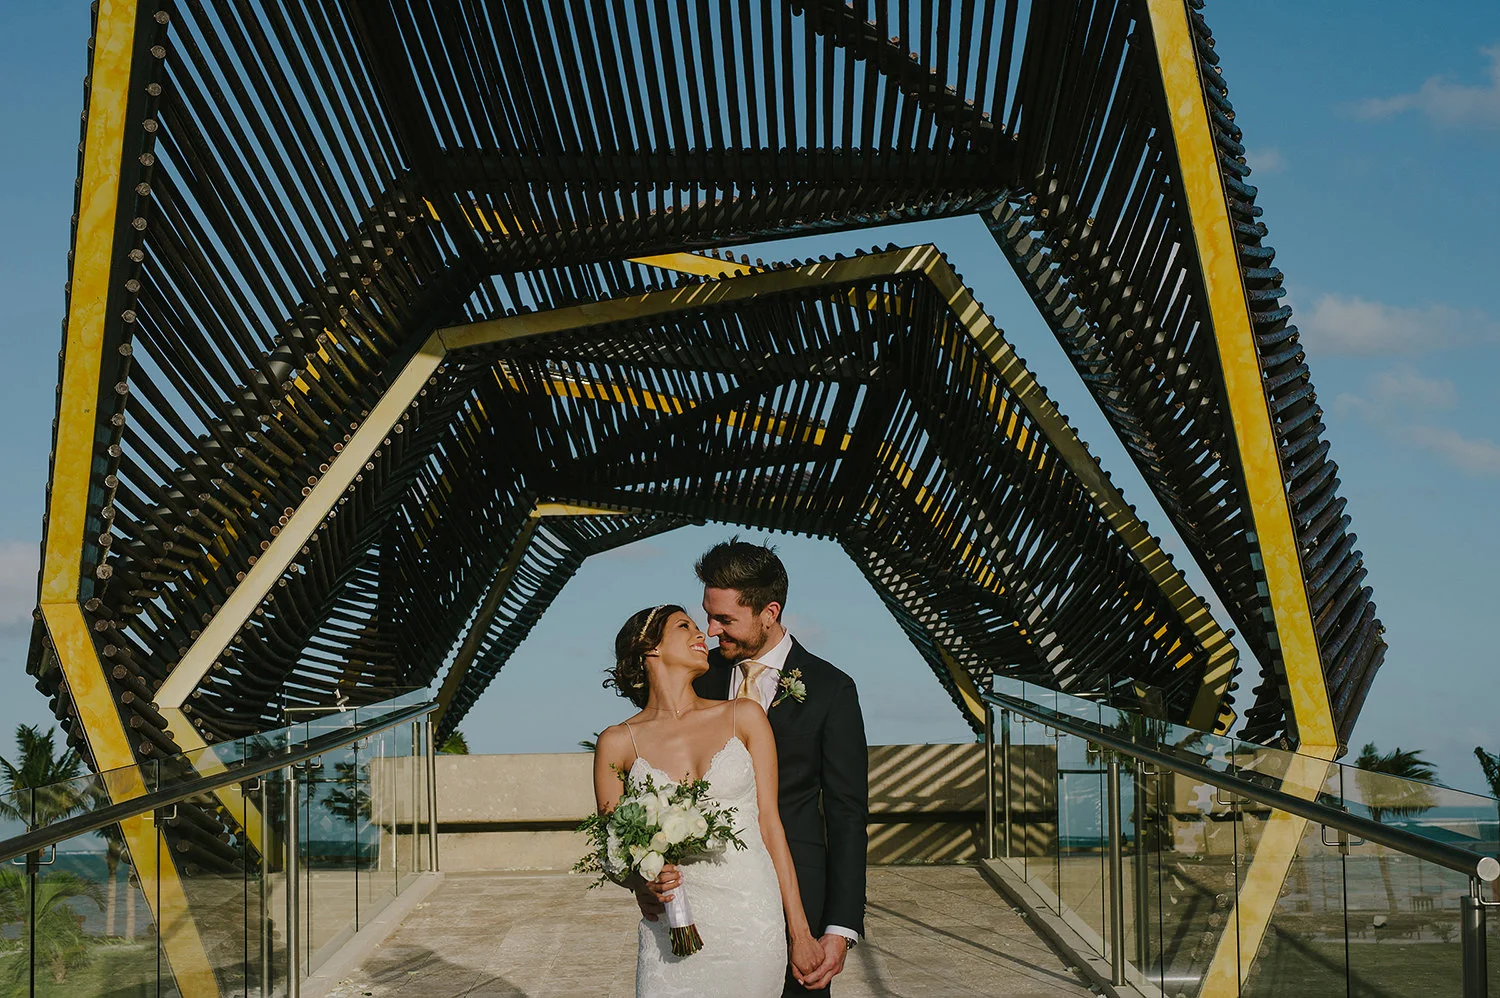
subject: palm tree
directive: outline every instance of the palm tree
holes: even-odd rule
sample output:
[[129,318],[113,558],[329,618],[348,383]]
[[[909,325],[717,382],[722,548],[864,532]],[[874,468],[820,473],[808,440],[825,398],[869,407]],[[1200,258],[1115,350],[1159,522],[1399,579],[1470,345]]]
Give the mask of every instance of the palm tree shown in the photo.
[[[129,868],[129,856],[120,826],[116,824],[100,830],[97,834],[105,840],[106,846],[105,860],[107,869],[105,923],[104,934],[107,939],[115,936],[118,901],[118,873],[122,862]],[[135,898],[131,897],[132,905]]]
[[441,743],[437,749],[437,753],[464,755],[471,754],[465,736],[459,731],[455,729]]
[[[27,976],[33,963],[48,967],[56,983],[65,982],[67,973],[89,961],[88,940],[70,903],[74,898],[91,901],[102,909],[106,901],[98,885],[74,874],[56,871],[39,876],[40,852],[28,853],[25,876],[13,870],[0,870],[0,920],[22,923],[21,937],[35,960],[17,961],[17,974]],[[0,815],[39,828],[90,808],[99,796],[96,786],[82,778],[85,769],[77,751],[66,748],[59,754],[51,728],[44,735],[37,726],[19,725],[16,734],[18,764],[0,756]]]
[[44,734],[35,726],[22,724],[17,727],[15,735],[18,750],[19,766],[0,756],[0,816],[19,821],[34,829],[88,809],[93,799],[90,783],[79,778],[84,774],[83,763],[77,752],[68,747],[58,756],[52,728]]
[[[37,879],[30,897],[22,874],[12,869],[0,869],[0,914],[7,922],[20,921],[23,927],[21,938],[26,950],[33,952],[36,967],[47,967],[55,983],[65,983],[69,971],[87,964],[90,958],[89,939],[82,929],[82,920],[75,912],[70,902],[81,898],[92,902],[102,910],[105,904],[104,894],[96,883],[69,872],[54,872]],[[20,983],[29,976],[32,961],[21,959],[12,964],[13,982]]]
[[[1489,753],[1481,747],[1476,746],[1474,751],[1484,773],[1485,778],[1489,786],[1492,797],[1496,798],[1497,809],[1500,809],[1500,754]],[[1500,880],[1491,885],[1496,900],[1500,900]],[[1500,823],[1497,823],[1497,835],[1500,835]],[[1497,852],[1500,852],[1500,846],[1497,846]]]
[[[1421,750],[1403,750],[1398,747],[1387,753],[1381,754],[1374,743],[1366,743],[1355,761],[1356,771],[1355,776],[1363,801],[1374,821],[1382,822],[1391,817],[1405,817],[1419,814],[1436,806],[1437,800],[1431,788],[1424,784],[1436,779],[1436,769],[1421,757]],[[1377,857],[1391,915],[1397,913],[1397,902],[1384,849],[1379,849]]]

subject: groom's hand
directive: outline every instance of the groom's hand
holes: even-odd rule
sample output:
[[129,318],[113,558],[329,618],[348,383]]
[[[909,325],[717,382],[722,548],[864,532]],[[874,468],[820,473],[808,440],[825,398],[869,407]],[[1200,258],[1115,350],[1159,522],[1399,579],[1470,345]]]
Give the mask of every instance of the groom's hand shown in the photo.
[[841,973],[844,967],[846,955],[849,947],[847,938],[836,933],[826,933],[818,940],[823,950],[823,961],[812,973],[806,976],[802,983],[804,987],[814,990],[826,988],[834,977]]
[[666,864],[655,880],[640,882],[635,891],[637,901],[643,916],[650,921],[656,921],[664,911],[666,902],[672,899],[674,890],[681,884],[681,873],[675,865]]
[[806,980],[820,968],[824,957],[823,949],[818,941],[809,935],[798,939],[793,939],[789,944],[789,962],[799,983],[806,984]]

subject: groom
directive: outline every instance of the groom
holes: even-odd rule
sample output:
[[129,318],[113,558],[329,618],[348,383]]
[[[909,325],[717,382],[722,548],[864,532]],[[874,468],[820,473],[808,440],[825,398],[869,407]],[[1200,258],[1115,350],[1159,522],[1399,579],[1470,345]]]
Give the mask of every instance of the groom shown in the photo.
[[[809,653],[786,630],[781,620],[789,582],[784,565],[770,548],[733,539],[713,546],[694,567],[703,586],[708,636],[718,638],[718,646],[710,655],[710,668],[694,685],[699,695],[708,699],[753,698],[767,709],[779,756],[779,807],[809,924],[820,937],[825,959],[800,982],[789,965],[783,996],[804,995],[823,988],[843,969],[846,954],[863,932],[868,805],[868,757],[862,717],[853,680],[828,662]],[[647,914],[661,909],[648,894],[640,899]]]

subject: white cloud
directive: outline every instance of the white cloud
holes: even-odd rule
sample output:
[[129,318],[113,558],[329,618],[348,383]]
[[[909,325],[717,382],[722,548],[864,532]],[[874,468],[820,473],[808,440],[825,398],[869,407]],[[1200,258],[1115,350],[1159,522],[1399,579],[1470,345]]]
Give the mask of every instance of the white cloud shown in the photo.
[[1340,393],[1333,402],[1333,412],[1369,423],[1397,443],[1429,454],[1464,474],[1481,477],[1500,477],[1500,443],[1487,438],[1465,436],[1453,428],[1435,425],[1430,421],[1434,414],[1457,407],[1458,399],[1454,384],[1446,379],[1426,376],[1407,363],[1370,376],[1360,394]]
[[1425,411],[1452,409],[1457,405],[1457,394],[1453,383],[1447,379],[1427,377],[1408,364],[1402,364],[1394,368],[1374,375],[1370,380],[1369,388],[1373,403],[1381,406],[1406,405]]
[[1415,444],[1433,452],[1447,463],[1461,471],[1474,476],[1491,477],[1500,477],[1500,443],[1490,439],[1466,437],[1451,428],[1427,426],[1416,426],[1405,432]]
[[30,629],[32,622],[32,612],[36,605],[37,593],[37,574],[39,566],[39,547],[35,541],[0,541],[0,634],[18,634]]
[[1397,306],[1353,296],[1326,294],[1316,300],[1311,310],[1299,323],[1306,341],[1319,353],[1375,355],[1427,353],[1434,349],[1478,341],[1500,339],[1500,322],[1478,309],[1462,310],[1440,304],[1411,307]]
[[1253,174],[1262,175],[1282,172],[1286,165],[1285,157],[1277,146],[1263,149],[1247,150],[1245,156],[1247,165],[1252,169]]
[[1384,98],[1371,98],[1360,102],[1354,107],[1359,115],[1370,118],[1383,118],[1409,111],[1417,111],[1438,124],[1449,126],[1476,126],[1482,128],[1500,128],[1500,44],[1480,50],[1490,59],[1487,84],[1472,86],[1450,82],[1439,76],[1429,77],[1416,92]]

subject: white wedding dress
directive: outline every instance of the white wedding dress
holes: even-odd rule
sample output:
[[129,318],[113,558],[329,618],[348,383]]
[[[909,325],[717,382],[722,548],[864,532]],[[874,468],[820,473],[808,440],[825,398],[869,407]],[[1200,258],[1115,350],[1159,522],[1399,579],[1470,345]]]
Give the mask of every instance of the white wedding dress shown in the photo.
[[[782,994],[787,957],[785,926],[777,875],[760,833],[754,769],[750,753],[736,735],[711,760],[704,777],[710,784],[710,795],[721,804],[736,808],[733,821],[746,849],[728,848],[718,855],[679,866],[694,920],[704,943],[701,950],[687,957],[673,956],[665,916],[640,922],[636,998],[776,998]],[[636,780],[648,769],[659,782],[677,782],[639,756],[630,770]]]

